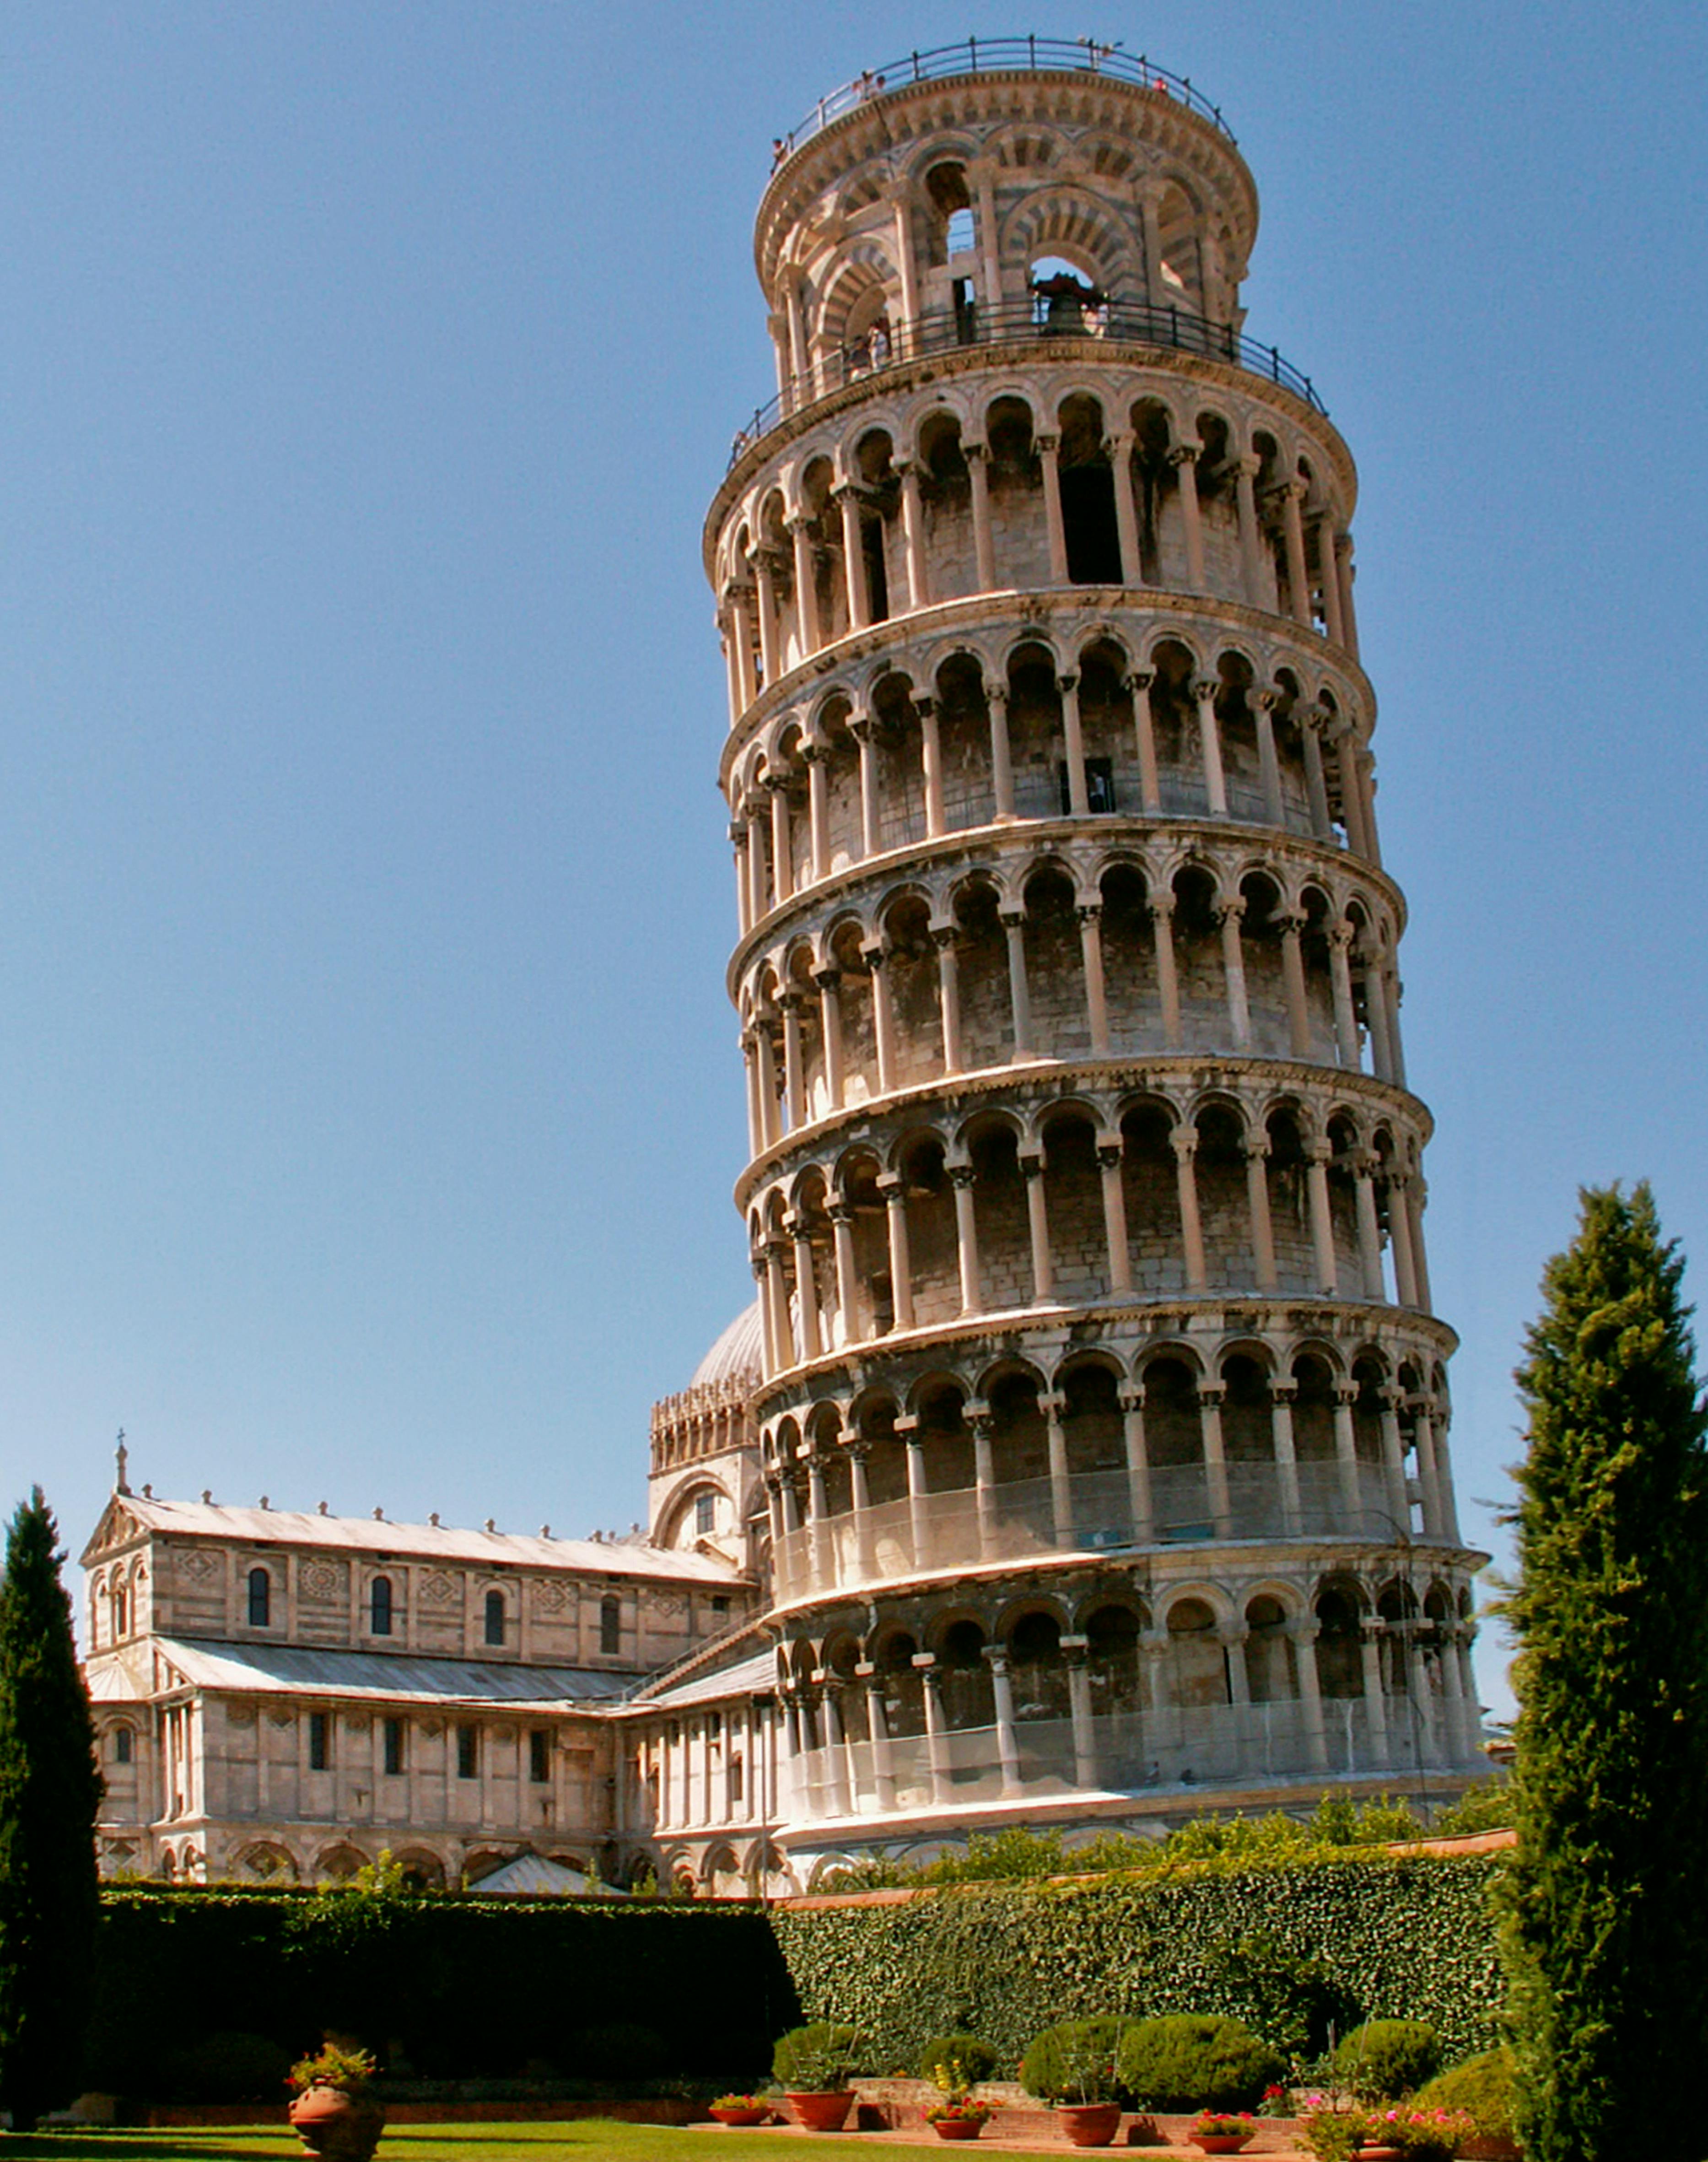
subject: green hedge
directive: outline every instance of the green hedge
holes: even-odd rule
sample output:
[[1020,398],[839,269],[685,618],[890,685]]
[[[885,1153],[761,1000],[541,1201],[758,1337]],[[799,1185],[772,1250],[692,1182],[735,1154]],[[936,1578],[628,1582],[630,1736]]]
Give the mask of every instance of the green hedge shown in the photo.
[[265,2038],[298,2056],[329,2027],[372,2045],[390,2069],[436,2078],[600,2076],[598,2029],[625,2025],[655,2030],[661,2044],[659,2076],[762,2076],[776,2034],[799,2020],[799,2008],[763,1911],[739,1905],[449,1898],[400,1900],[128,1886],[105,1893],[86,2080],[91,2088],[168,2100],[174,2060],[188,2041],[233,2031]]
[[1164,1872],[1060,1884],[964,1886],[917,1893],[904,1902],[777,1912],[772,1921],[807,2018],[851,2022],[872,2039],[874,2069],[909,2069],[932,2034],[959,2029],[987,2037],[1013,2065],[1033,2036],[1060,2020],[1113,2012],[1135,2017],[1179,2012],[1228,2013],[1273,2041],[1293,1977],[1315,1971],[1341,1996],[1344,2026],[1372,2016],[1426,2018],[1440,2031],[1449,2062],[1491,2045],[1501,1996],[1488,1893],[1498,1863],[1486,1856],[1393,1857],[1356,1852],[1301,1866],[1184,1865]]

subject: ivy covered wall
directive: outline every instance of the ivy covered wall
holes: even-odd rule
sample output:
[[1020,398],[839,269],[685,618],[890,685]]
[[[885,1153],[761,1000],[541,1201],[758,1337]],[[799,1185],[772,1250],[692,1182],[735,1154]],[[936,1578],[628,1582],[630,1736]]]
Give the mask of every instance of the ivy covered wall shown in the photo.
[[924,2040],[947,2031],[972,2031],[1002,2050],[1011,2067],[1033,2034],[1061,2018],[1107,2013],[1225,2012],[1244,2019],[1283,2049],[1299,2046],[1305,2028],[1332,2015],[1341,2029],[1365,2017],[1403,2016],[1429,2020],[1441,2031],[1450,2062],[1492,2044],[1501,1995],[1488,1893],[1498,1862],[1485,1856],[1398,1857],[1357,1852],[1299,1865],[1203,1864],[1071,1883],[962,1886],[778,1910],[772,1922],[807,2017],[856,2024],[871,2039],[872,2070],[911,2070]]

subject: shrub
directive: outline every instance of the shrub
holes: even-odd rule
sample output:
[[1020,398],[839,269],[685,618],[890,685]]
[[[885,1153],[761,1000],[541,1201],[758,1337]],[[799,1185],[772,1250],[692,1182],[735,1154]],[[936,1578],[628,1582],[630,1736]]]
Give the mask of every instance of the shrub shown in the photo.
[[161,2060],[158,2090],[149,2098],[185,2102],[231,2103],[263,2100],[278,2102],[290,2068],[289,2053],[264,2035],[235,2030],[215,2032],[168,2051]]
[[1284,2078],[1286,2068],[1279,2055],[1236,2020],[1220,2017],[1184,2014],[1151,2018],[1130,2025],[1122,2039],[1118,2060],[1119,2080],[1140,2107],[1168,2112],[1207,2108],[1238,2111],[1254,2109],[1267,2087]]
[[1419,2107],[1462,2112],[1471,2118],[1479,2134],[1492,2138],[1509,2138],[1513,2133],[1514,2065],[1511,2050],[1503,2046],[1471,2058],[1433,2077],[1416,2094]]
[[976,2036],[959,2034],[933,2038],[920,2053],[919,2076],[940,2086],[948,2085],[966,2088],[993,2076],[999,2063],[998,2051]]
[[575,2037],[573,2056],[577,2071],[588,2078],[617,2082],[656,2079],[673,2070],[664,2039],[653,2028],[633,2023],[612,2023],[581,2029]]
[[1030,2094],[1054,2102],[1088,2103],[1116,2099],[1122,2086],[1116,2066],[1119,2048],[1128,2023],[1118,2017],[1104,2015],[1056,2025],[1036,2036],[1026,2050],[1019,2068],[1020,2082]]
[[818,2023],[793,2029],[778,2039],[773,2054],[773,2076],[787,2092],[835,2092],[846,2086],[857,2067],[862,2040],[857,2029],[830,2023]]
[[1436,2029],[1426,2021],[1375,2018],[1346,2035],[1334,2055],[1334,2074],[1339,2084],[1365,2100],[1392,2100],[1411,2095],[1435,2073],[1440,2062],[1440,2042]]

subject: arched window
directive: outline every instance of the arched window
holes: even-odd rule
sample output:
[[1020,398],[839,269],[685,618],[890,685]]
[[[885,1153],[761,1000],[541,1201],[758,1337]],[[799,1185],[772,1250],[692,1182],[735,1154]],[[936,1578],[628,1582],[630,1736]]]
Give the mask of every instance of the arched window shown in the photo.
[[710,1535],[714,1530],[716,1517],[716,1496],[710,1488],[700,1491],[695,1497],[695,1530],[698,1536]]
[[502,1646],[506,1642],[506,1620],[504,1599],[502,1591],[492,1590],[487,1593],[484,1601],[484,1642],[488,1645]]
[[270,1626],[271,1582],[269,1573],[265,1568],[257,1567],[250,1570],[247,1576],[247,1623],[252,1628],[264,1628]]
[[600,1650],[603,1654],[616,1654],[621,1650],[621,1613],[619,1599],[614,1595],[601,1599],[600,1612]]
[[114,1585],[112,1600],[112,1633],[115,1639],[127,1634],[128,1617],[128,1602],[127,1592],[122,1586]]
[[133,1762],[133,1731],[128,1726],[121,1726],[115,1730],[113,1746],[113,1757],[116,1764],[128,1765]]
[[378,1575],[372,1580],[370,1589],[370,1632],[378,1636],[389,1636],[393,1632],[393,1585],[388,1575]]

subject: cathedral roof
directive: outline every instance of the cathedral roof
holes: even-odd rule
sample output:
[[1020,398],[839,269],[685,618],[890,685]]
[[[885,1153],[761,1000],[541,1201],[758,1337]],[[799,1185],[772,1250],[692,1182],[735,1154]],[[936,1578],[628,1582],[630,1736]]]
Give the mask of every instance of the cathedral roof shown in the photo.
[[635,1686],[633,1674],[581,1668],[162,1637],[155,1641],[160,1658],[190,1687],[253,1694],[428,1700],[442,1704],[565,1705],[619,1700]]
[[757,1298],[734,1318],[716,1340],[693,1374],[690,1387],[749,1377],[758,1381],[761,1370],[762,1341],[759,1308]]
[[142,1533],[216,1539],[242,1543],[336,1549],[375,1555],[475,1563],[496,1571],[526,1567],[603,1577],[726,1583],[740,1577],[737,1566],[717,1554],[685,1550],[665,1550],[624,1541],[564,1539],[274,1509],[164,1501],[126,1493],[113,1496],[82,1558],[85,1565]]

